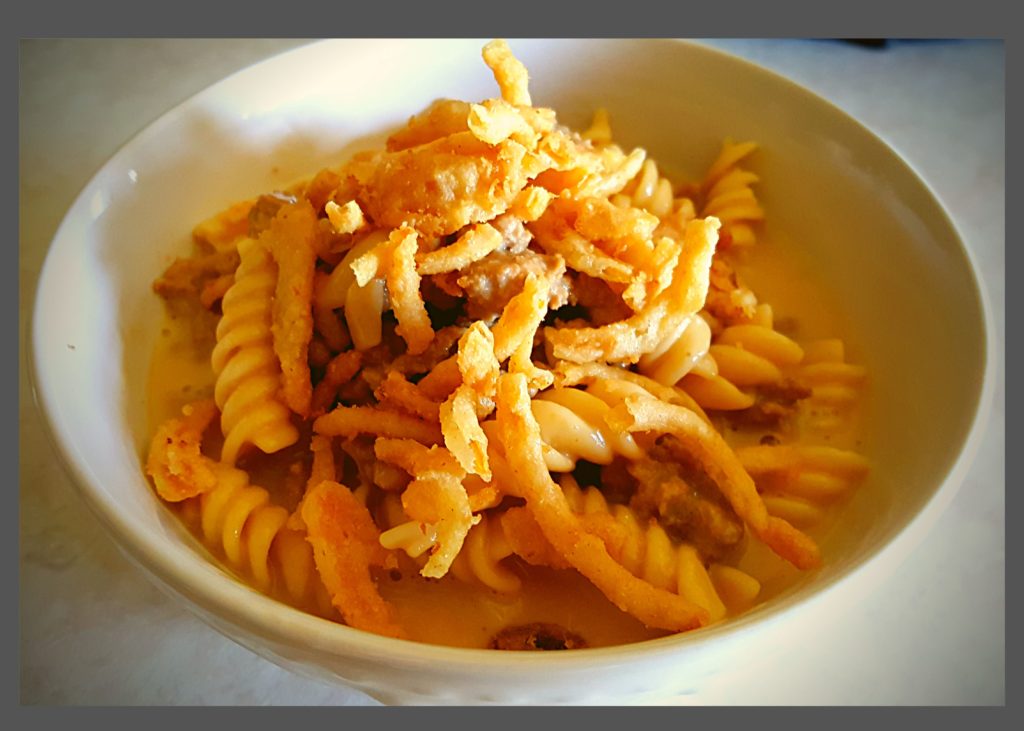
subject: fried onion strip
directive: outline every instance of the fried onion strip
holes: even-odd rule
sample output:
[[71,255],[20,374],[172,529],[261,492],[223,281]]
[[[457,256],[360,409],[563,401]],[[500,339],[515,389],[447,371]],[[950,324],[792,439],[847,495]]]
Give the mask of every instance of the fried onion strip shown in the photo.
[[481,259],[501,245],[503,240],[501,233],[489,224],[485,223],[475,225],[464,233],[451,245],[417,256],[417,268],[420,275],[431,275],[460,270],[473,262]]
[[513,105],[531,106],[531,99],[528,89],[528,73],[526,67],[514,56],[505,40],[499,39],[489,42],[484,48],[482,54],[483,60],[492,71],[501,91],[502,99]]
[[330,412],[316,419],[313,424],[313,431],[326,436],[352,437],[361,434],[371,434],[383,437],[412,439],[425,444],[436,444],[442,442],[442,435],[438,425],[407,414],[369,406],[339,406]]
[[375,396],[382,405],[394,406],[427,421],[436,422],[440,419],[439,415],[441,404],[427,397],[419,387],[407,380],[405,376],[399,372],[394,370],[388,372],[387,376],[375,390]]
[[479,520],[472,515],[469,498],[461,483],[466,474],[449,451],[441,447],[426,448],[421,444],[407,440],[377,439],[374,448],[377,458],[405,469],[414,478],[403,493],[402,502],[405,512],[411,519],[432,525],[436,531],[437,541],[427,562],[420,573],[425,577],[440,578],[446,574],[458,554],[471,527]]
[[525,375],[519,374],[505,374],[499,379],[497,416],[498,426],[509,458],[508,462],[531,511],[545,536],[555,549],[566,561],[594,583],[616,606],[636,617],[648,626],[677,631],[694,629],[709,622],[706,610],[679,596],[655,587],[633,575],[611,557],[601,538],[587,532],[568,504],[560,488],[552,480],[545,466],[542,452],[540,430],[530,408],[530,399]]
[[304,418],[309,417],[312,392],[308,362],[308,350],[313,334],[313,317],[312,310],[314,275],[320,236],[317,216],[309,202],[304,200],[282,207],[271,221],[269,230],[263,234],[278,268],[278,275],[273,306],[272,336],[274,350],[280,361],[282,372],[282,396],[290,409]]
[[708,273],[717,240],[718,220],[714,218],[692,220],[687,227],[683,250],[676,264],[671,284],[641,311],[627,319],[596,328],[545,328],[545,335],[555,358],[580,363],[595,362],[634,363],[645,353],[652,350],[686,318],[692,316],[703,304],[708,289]]
[[328,362],[323,377],[313,390],[310,413],[315,417],[323,415],[331,406],[337,394],[338,388],[351,380],[359,370],[362,364],[362,352],[355,350],[350,350],[341,353]]
[[158,428],[151,442],[147,458],[146,471],[153,479],[156,490],[160,497],[169,502],[178,502],[212,490],[217,487],[217,475],[210,465],[210,460],[201,454],[202,433],[219,414],[215,402],[211,399],[189,404],[183,407],[181,417],[168,420]]
[[549,279],[530,274],[526,278],[522,291],[510,300],[492,329],[494,340],[494,353],[500,363],[510,357],[523,341],[528,339],[532,342],[535,333],[546,312],[551,283]]
[[389,554],[379,543],[379,531],[366,507],[344,486],[334,481],[324,481],[312,487],[307,493],[302,506],[302,518],[307,527],[307,539],[313,548],[315,564],[334,605],[349,625],[356,628],[392,637],[405,637],[405,632],[396,620],[394,609],[381,596],[371,574],[371,567],[389,565]]

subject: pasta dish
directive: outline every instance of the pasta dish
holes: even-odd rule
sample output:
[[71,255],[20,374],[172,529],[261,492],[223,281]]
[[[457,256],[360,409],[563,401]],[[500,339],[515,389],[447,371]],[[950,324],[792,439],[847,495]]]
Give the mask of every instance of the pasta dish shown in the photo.
[[552,109],[532,104],[526,69],[500,39],[482,49],[500,94],[480,102],[439,99],[389,136],[383,148],[364,151],[291,187],[237,203],[195,226],[193,254],[174,261],[153,285],[168,313],[148,385],[153,437],[144,465],[155,490],[217,558],[256,589],[314,614],[368,632],[420,641],[504,650],[584,648],[696,630],[749,611],[822,563],[815,532],[828,525],[869,465],[856,448],[856,416],[866,372],[847,357],[841,338],[800,338],[793,318],[782,318],[747,285],[741,271],[757,243],[765,213],[755,194],[757,145],[727,140],[703,178],[692,183],[666,174],[644,150],[619,147],[604,109],[583,132],[561,125]]

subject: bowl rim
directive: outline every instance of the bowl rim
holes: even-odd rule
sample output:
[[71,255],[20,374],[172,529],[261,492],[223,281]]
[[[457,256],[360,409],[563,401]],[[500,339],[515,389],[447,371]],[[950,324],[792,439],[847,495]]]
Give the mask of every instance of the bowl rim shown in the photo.
[[[927,196],[964,257],[983,323],[983,378],[973,400],[973,415],[956,459],[914,517],[887,541],[844,572],[804,596],[787,596],[728,622],[691,632],[609,647],[587,648],[564,653],[501,653],[484,649],[451,647],[380,636],[308,614],[262,594],[222,572],[211,578],[196,575],[190,563],[178,563],[161,549],[162,543],[118,513],[116,506],[94,491],[87,467],[69,447],[76,439],[60,425],[54,403],[56,396],[40,357],[46,336],[38,317],[48,291],[45,286],[62,242],[73,238],[75,219],[87,206],[88,198],[106,172],[122,158],[195,105],[216,93],[219,87],[244,74],[253,74],[286,56],[297,56],[328,44],[346,43],[343,39],[314,41],[274,54],[215,81],[160,114],[119,146],[80,189],[52,238],[36,284],[35,302],[25,331],[29,386],[50,443],[78,493],[121,550],[148,575],[185,599],[185,606],[209,624],[204,612],[209,612],[236,627],[257,628],[261,636],[288,645],[301,642],[336,657],[359,657],[411,667],[433,667],[442,662],[448,671],[479,672],[484,669],[527,675],[541,669],[549,672],[581,670],[601,664],[643,661],[687,651],[697,655],[702,648],[740,642],[755,629],[776,627],[834,595],[838,590],[882,566],[890,573],[916,546],[957,494],[985,436],[994,397],[997,371],[996,336],[988,291],[973,254],[935,190],[897,147],[831,101],[779,73],[719,48],[684,39],[600,39],[604,42],[669,42],[746,69],[805,97],[808,102],[824,107],[888,152]],[[205,563],[208,559],[193,552],[195,561]],[[140,481],[148,485],[140,464]],[[554,44],[559,39],[540,39]]]

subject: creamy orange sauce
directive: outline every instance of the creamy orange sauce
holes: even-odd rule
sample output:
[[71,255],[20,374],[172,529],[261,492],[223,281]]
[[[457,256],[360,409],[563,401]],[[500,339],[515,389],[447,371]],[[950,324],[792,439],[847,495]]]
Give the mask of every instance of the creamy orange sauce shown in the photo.
[[187,314],[171,312],[165,307],[165,316],[150,364],[147,391],[147,416],[150,433],[154,433],[161,423],[180,414],[182,406],[199,399],[212,397],[215,377],[210,360],[210,351],[214,343],[214,322],[212,314],[204,325],[195,323]]

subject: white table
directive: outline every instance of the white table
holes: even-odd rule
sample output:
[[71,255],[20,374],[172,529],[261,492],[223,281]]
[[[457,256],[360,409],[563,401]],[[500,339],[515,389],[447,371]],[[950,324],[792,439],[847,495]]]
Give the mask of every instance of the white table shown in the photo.
[[[1004,383],[1002,365],[1005,331],[1004,50],[999,42],[899,43],[880,51],[831,42],[731,40],[711,43],[789,76],[859,118],[904,155],[946,204],[985,278],[997,322],[1000,364],[995,405],[984,443],[957,499],[917,550],[874,595],[840,621],[841,630],[825,644],[815,643],[786,649],[779,660],[785,672],[752,666],[715,684],[696,701],[712,704],[1000,704],[1005,702]],[[298,677],[233,644],[156,590],[118,551],[74,491],[47,441],[23,371],[20,377],[21,623],[21,701],[28,704],[367,704],[375,701],[356,691]],[[121,144],[168,108],[225,75],[303,41],[269,40],[51,40],[23,42],[21,51],[20,328],[22,358],[36,281],[51,237],[82,185]]]

